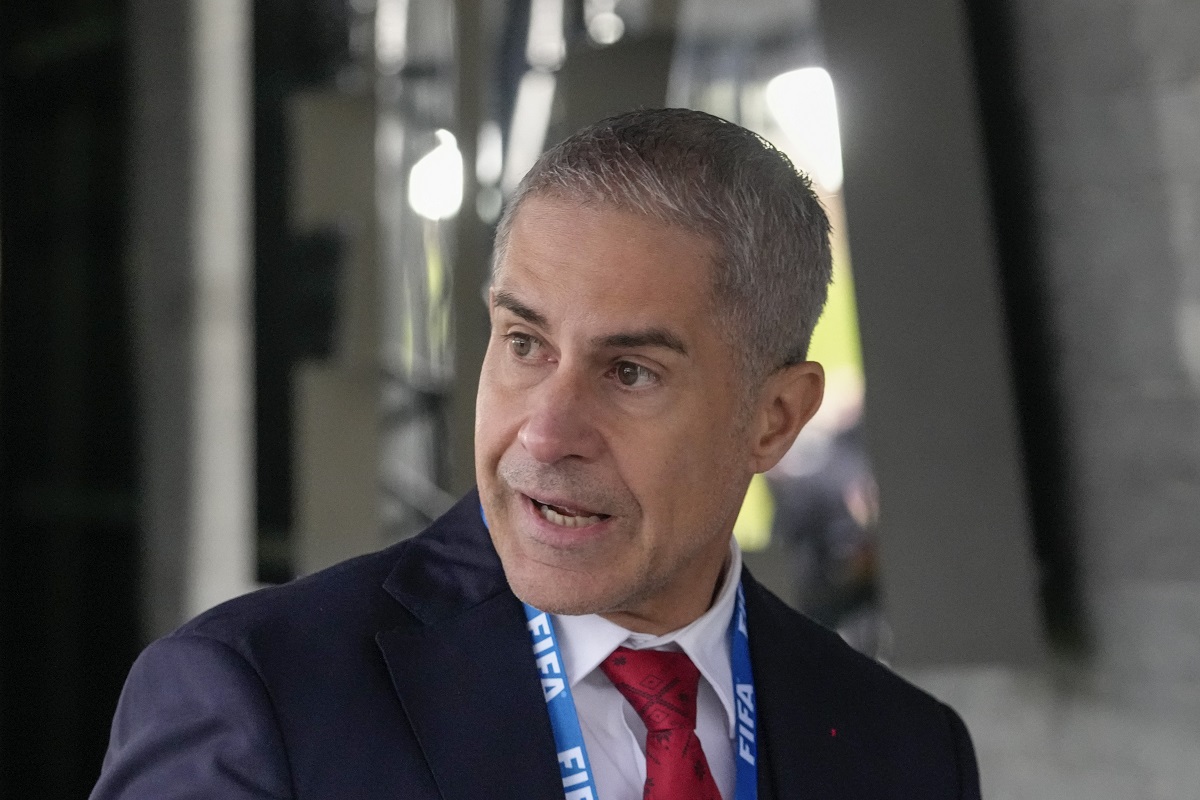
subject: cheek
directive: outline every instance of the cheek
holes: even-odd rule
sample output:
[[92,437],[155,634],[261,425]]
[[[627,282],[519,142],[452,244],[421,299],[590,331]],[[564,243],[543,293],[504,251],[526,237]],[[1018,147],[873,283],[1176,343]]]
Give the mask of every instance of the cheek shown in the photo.
[[509,411],[511,404],[505,402],[505,394],[495,379],[494,368],[490,363],[493,354],[489,351],[481,373],[476,405],[475,436],[475,450],[476,460],[479,465],[493,464],[498,460],[504,449],[505,431],[511,424]]
[[624,479],[637,496],[647,516],[657,523],[665,524],[694,516],[698,509],[707,509],[712,501],[715,486],[727,472],[722,468],[727,456],[714,440],[714,433],[699,426],[682,426],[667,430],[661,426],[652,431],[641,431],[626,439],[627,458],[622,460]]
[[745,457],[743,443],[728,427],[710,424],[711,416],[701,425],[693,426],[681,440],[681,446],[673,459],[667,479],[667,489],[677,500],[678,514],[689,517],[708,516],[723,509],[745,473]]

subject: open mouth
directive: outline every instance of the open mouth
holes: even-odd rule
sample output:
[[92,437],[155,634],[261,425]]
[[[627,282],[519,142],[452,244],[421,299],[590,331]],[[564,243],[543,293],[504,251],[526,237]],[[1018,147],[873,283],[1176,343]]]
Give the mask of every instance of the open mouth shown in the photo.
[[553,524],[570,528],[580,528],[599,523],[609,518],[610,515],[602,514],[597,514],[584,510],[545,503],[530,497],[530,500],[534,507],[542,517]]

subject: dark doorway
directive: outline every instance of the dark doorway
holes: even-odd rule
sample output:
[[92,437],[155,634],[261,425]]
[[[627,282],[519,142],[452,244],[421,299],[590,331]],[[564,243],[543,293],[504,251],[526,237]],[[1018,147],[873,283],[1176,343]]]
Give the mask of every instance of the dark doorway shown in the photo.
[[118,692],[138,646],[136,475],[136,428],[128,298],[124,270],[126,81],[124,32],[127,9],[119,0],[45,4],[31,1],[3,3],[0,22],[3,86],[0,96],[0,483],[0,635],[0,797],[77,798],[86,796],[97,776]]

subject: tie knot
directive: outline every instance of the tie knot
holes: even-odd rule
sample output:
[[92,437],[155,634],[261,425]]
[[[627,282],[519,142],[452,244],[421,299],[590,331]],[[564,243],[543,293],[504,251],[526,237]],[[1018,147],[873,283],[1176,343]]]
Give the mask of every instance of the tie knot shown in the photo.
[[602,662],[601,669],[631,705],[651,732],[683,728],[692,732],[696,723],[696,695],[700,672],[685,653],[653,650],[633,650],[620,646]]

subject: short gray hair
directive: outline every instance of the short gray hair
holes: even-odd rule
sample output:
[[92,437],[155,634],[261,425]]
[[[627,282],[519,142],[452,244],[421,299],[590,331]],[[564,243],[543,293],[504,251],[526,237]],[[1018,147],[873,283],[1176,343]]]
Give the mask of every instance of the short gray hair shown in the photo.
[[711,292],[723,335],[754,385],[773,370],[805,360],[813,331],[826,299],[832,274],[828,218],[809,181],[784,155],[759,135],[715,116],[688,109],[637,110],[602,120],[571,136],[543,154],[515,190],[497,227],[494,266],[502,267],[514,219],[525,199],[531,196],[559,196],[603,204],[651,217],[702,235],[715,246]]

